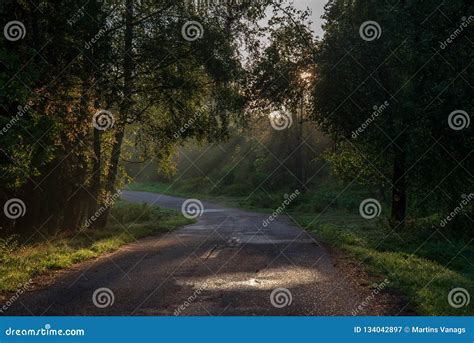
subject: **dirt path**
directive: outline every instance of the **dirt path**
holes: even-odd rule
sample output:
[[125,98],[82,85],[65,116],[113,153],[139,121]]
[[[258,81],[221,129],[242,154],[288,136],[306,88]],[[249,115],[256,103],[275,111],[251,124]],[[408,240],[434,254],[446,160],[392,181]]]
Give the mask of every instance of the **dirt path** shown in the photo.
[[[330,255],[310,235],[290,223],[289,219],[280,216],[266,227],[262,224],[268,215],[228,208],[204,202],[204,211],[197,222],[165,235],[146,238],[124,247],[115,253],[89,262],[79,264],[72,269],[59,274],[51,285],[22,295],[5,314],[10,315],[281,315],[349,315],[370,293],[370,289],[361,287],[351,280],[350,273],[345,273],[334,267]],[[180,210],[182,203],[187,199],[151,193],[123,191],[123,198],[130,201],[152,203],[162,207]],[[380,299],[370,300],[359,314],[371,315],[384,314],[388,312],[387,306],[380,306]],[[97,291],[94,304],[94,291],[105,287],[111,291]]]

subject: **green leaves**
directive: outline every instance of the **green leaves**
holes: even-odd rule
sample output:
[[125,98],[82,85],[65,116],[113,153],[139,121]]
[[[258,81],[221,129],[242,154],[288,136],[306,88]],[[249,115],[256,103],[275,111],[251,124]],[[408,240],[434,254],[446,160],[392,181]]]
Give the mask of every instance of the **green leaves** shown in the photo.
[[[326,33],[316,56],[318,77],[315,82],[314,96],[315,102],[314,119],[328,132],[357,151],[352,160],[357,160],[358,153],[363,152],[367,168],[382,175],[382,180],[400,180],[398,176],[393,179],[393,168],[400,167],[400,161],[404,159],[402,176],[406,181],[408,194],[412,202],[422,200],[428,207],[443,208],[447,205],[441,198],[456,199],[469,188],[472,166],[468,157],[473,144],[472,128],[456,132],[449,127],[447,122],[449,114],[456,109],[472,113],[472,105],[467,94],[472,87],[472,44],[467,36],[467,31],[458,35],[449,47],[440,50],[439,42],[444,42],[457,28],[466,14],[467,8],[461,0],[443,4],[437,10],[433,4],[422,2],[398,2],[354,1],[335,0],[328,3],[326,15]],[[370,21],[377,23],[380,28],[379,39],[367,40],[360,36],[359,27]],[[379,106],[388,101],[389,107],[372,120],[374,106]],[[351,168],[343,168],[343,163],[335,163],[340,174],[352,175]],[[354,132],[369,121],[369,125],[354,137]],[[398,161],[391,159],[398,155]]]

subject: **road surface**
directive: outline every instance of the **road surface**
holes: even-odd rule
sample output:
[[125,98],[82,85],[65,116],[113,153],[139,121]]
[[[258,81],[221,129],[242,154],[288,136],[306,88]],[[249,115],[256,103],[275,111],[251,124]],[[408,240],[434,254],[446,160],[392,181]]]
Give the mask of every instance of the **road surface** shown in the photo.
[[[363,302],[371,293],[371,289],[358,285],[349,273],[334,267],[332,259],[326,250],[307,233],[297,227],[285,216],[281,215],[267,225],[262,225],[269,215],[224,207],[203,201],[204,210],[195,223],[166,234],[143,239],[123,247],[118,251],[95,260],[79,264],[70,270],[58,273],[50,284],[21,295],[3,315],[246,315],[350,315],[359,306],[358,314],[371,315],[386,314],[388,310],[377,298]],[[152,193],[123,191],[122,198],[135,202],[145,202],[180,211],[183,203],[186,199]]]

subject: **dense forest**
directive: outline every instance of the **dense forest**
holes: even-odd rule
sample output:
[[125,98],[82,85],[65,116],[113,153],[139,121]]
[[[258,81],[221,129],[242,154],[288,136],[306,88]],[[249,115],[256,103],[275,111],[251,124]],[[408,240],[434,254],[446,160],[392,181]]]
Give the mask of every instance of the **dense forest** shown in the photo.
[[[267,184],[289,183],[305,191],[310,190],[315,170],[321,170],[323,161],[329,162],[331,173],[342,180],[363,184],[389,194],[392,225],[403,226],[408,213],[414,217],[437,213],[448,213],[466,199],[470,202],[473,135],[469,126],[473,78],[471,28],[472,16],[465,15],[473,8],[467,1],[452,1],[433,10],[431,4],[408,1],[401,3],[330,1],[326,6],[324,39],[318,41],[307,27],[307,13],[277,3],[271,24],[263,30],[258,24],[271,2],[256,5],[244,4],[200,8],[197,4],[184,1],[142,1],[138,3],[130,1],[88,2],[81,7],[73,0],[69,6],[48,1],[34,3],[7,1],[2,6],[2,22],[6,22],[1,50],[2,70],[1,195],[3,204],[12,198],[21,200],[11,208],[28,214],[14,219],[2,217],[2,227],[18,231],[41,227],[57,230],[75,230],[114,194],[127,173],[123,166],[154,159],[161,175],[173,173],[177,146],[191,140],[215,142],[257,131],[244,146],[254,152],[245,183],[248,188],[258,186],[264,179]],[[278,155],[284,169],[274,174],[271,153]],[[270,153],[258,150],[259,139],[268,141],[272,148]],[[277,130],[269,130],[262,125],[261,117],[268,118]],[[466,216],[457,216],[449,225],[461,220],[467,226]],[[232,174],[221,172],[227,184]],[[104,225],[106,213],[97,225]]]
[[[202,8],[189,1],[88,1],[6,1],[1,4],[0,15],[5,28],[0,48],[2,90],[0,94],[1,155],[0,160],[1,177],[0,196],[2,203],[15,199],[9,206],[13,218],[1,217],[2,228],[15,232],[37,228],[48,230],[75,230],[115,193],[122,177],[121,164],[126,158],[125,147],[140,147],[143,158],[154,158],[165,162],[176,144],[190,137],[213,141],[225,137],[229,122],[240,122],[246,99],[243,89],[244,71],[241,65],[237,45],[238,40],[252,48],[252,37],[259,33],[253,32],[252,25],[262,16],[266,5],[256,6],[249,5]],[[102,226],[108,218],[106,212],[96,225]],[[196,124],[184,130],[180,129],[191,120]]]
[[[403,0],[328,0],[322,20],[324,33],[320,38],[312,31],[311,10],[301,10],[290,0],[229,1],[169,0],[3,0],[0,5],[0,22],[3,29],[0,44],[0,224],[0,268],[4,274],[25,259],[19,252],[35,236],[35,243],[87,233],[87,240],[113,232],[107,225],[115,208],[119,219],[133,223],[133,215],[147,210],[147,227],[138,235],[75,255],[68,250],[69,262],[48,260],[36,270],[26,266],[21,274],[0,278],[0,291],[13,291],[16,284],[49,269],[71,265],[154,232],[150,227],[156,222],[164,229],[189,223],[153,208],[116,204],[125,189],[206,198],[218,197],[240,207],[274,211],[289,194],[299,194],[285,209],[302,228],[316,233],[321,240],[349,251],[379,272],[389,271],[392,286],[411,296],[418,311],[429,314],[447,314],[456,306],[448,306],[444,297],[454,281],[467,289],[472,288],[474,216],[472,102],[474,84],[473,3],[467,0],[452,0],[435,4],[429,1]],[[75,253],[86,244],[84,240],[69,249]],[[433,282],[433,275],[441,275],[429,292],[423,290]]]
[[[465,1],[455,1],[433,9],[432,5],[413,2],[393,3],[330,1],[326,6],[324,39],[316,39],[309,30],[304,15],[284,25],[276,25],[269,30],[269,43],[255,55],[247,67],[249,96],[247,100],[245,126],[233,127],[226,145],[204,144],[191,140],[169,162],[172,170],[161,170],[152,165],[142,166],[126,165],[126,169],[140,181],[152,180],[179,185],[182,190],[209,190],[215,194],[237,194],[259,203],[265,200],[256,195],[261,193],[284,192],[297,188],[310,193],[319,193],[321,184],[337,182],[345,186],[361,185],[382,202],[393,228],[403,229],[406,223],[422,219],[423,224],[439,227],[443,217],[460,208],[465,215],[455,216],[443,225],[462,233],[472,230],[472,159],[473,135],[470,127],[471,97],[473,80],[471,26],[474,17],[466,15],[473,7]],[[457,23],[447,18],[459,18]]]

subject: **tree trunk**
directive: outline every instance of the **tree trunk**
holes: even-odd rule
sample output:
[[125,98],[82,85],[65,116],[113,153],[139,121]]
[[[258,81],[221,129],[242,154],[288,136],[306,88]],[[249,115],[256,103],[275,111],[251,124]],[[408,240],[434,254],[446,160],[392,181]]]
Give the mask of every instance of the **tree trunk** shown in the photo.
[[107,178],[106,190],[109,195],[115,192],[115,183],[117,178],[119,161],[120,161],[121,148],[124,136],[124,128],[119,128],[115,135],[115,141],[113,146],[112,151],[110,162],[110,168],[108,173]]
[[405,138],[398,139],[395,148],[395,154],[393,164],[392,187],[392,199],[391,220],[392,226],[396,227],[403,228],[406,215],[407,200],[406,189],[406,162],[405,139]]
[[114,193],[115,189],[115,185],[120,157],[122,144],[124,136],[126,121],[126,117],[130,114],[131,104],[132,75],[133,71],[132,46],[133,48],[133,0],[126,0],[126,16],[124,44],[124,63],[123,67],[124,71],[124,88],[123,90],[124,98],[120,107],[119,116],[119,121],[115,135],[115,139],[111,154],[110,167],[107,178],[106,191],[109,194]]
[[[91,217],[95,213],[97,209],[99,197],[100,183],[100,135],[97,129],[93,126],[93,147],[94,159],[92,169],[92,181],[88,191],[80,199],[84,202],[79,203],[77,200],[76,206],[81,207],[83,210],[78,213],[85,218]],[[91,48],[84,51],[85,58],[82,67],[82,73],[83,77],[82,82],[83,88],[81,98],[81,114],[82,120],[88,124],[92,122],[92,118],[90,110],[91,103],[97,102],[93,89],[94,78],[96,74],[89,61],[94,60],[96,55],[95,48]],[[94,19],[90,20],[88,27],[84,33],[84,38],[91,37],[99,30],[96,19],[99,15],[101,8],[99,3],[95,2],[91,2],[87,4],[87,13]],[[79,163],[78,173],[82,170],[88,170],[87,166],[83,166]],[[79,138],[82,142],[88,134],[83,134]],[[81,217],[79,224],[84,220]],[[83,179],[86,181],[87,177]],[[78,228],[80,229],[80,224]]]
[[299,191],[303,193],[307,191],[306,180],[306,168],[304,148],[304,95],[303,93],[301,100],[299,115],[296,119],[296,145],[297,149],[296,154],[296,175],[298,179]]
[[94,159],[92,168],[92,172],[91,193],[93,197],[91,201],[90,210],[89,215],[93,215],[97,211],[100,204],[99,198],[100,196],[101,171],[101,138],[100,131],[94,128],[93,135],[93,143]]
[[[122,144],[125,132],[126,117],[130,115],[130,111],[132,106],[131,98],[132,92],[132,78],[134,65],[133,64],[132,52],[133,42],[133,19],[134,13],[133,0],[126,0],[125,28],[124,45],[124,60],[123,65],[124,75],[123,100],[120,108],[117,129],[111,155],[109,170],[106,183],[106,196],[109,196],[115,193],[115,185],[117,178]],[[101,205],[107,208],[102,215],[98,225],[105,226],[110,212],[110,208],[104,204]]]

